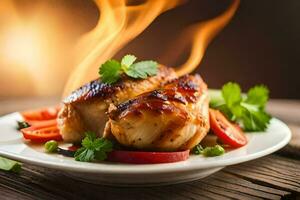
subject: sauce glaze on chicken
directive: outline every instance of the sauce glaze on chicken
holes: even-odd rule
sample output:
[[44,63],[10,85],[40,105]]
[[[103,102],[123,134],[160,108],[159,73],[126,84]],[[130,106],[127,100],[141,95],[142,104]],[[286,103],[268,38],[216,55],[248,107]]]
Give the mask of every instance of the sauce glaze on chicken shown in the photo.
[[192,76],[187,75],[167,83],[163,88],[145,93],[137,97],[122,103],[116,106],[111,105],[109,111],[109,130],[119,143],[125,146],[139,149],[143,149],[159,151],[169,151],[191,149],[201,141],[207,133],[209,129],[208,104],[208,99],[207,86],[199,75]]
[[101,80],[95,80],[79,88],[63,101],[63,106],[58,117],[58,125],[64,141],[69,142],[80,142],[84,135],[85,131],[94,131],[98,136],[102,136],[108,118],[105,113],[109,105],[113,104],[117,105],[125,101],[133,98],[141,94],[155,89],[161,87],[164,83],[177,77],[173,69],[162,66],[159,66],[157,75],[144,79],[132,79],[125,76],[116,83],[111,85],[101,82]]

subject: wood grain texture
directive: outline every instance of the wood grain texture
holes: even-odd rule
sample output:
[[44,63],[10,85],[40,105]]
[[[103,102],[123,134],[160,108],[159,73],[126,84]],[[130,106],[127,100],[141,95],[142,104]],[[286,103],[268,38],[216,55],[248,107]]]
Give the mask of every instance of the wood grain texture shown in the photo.
[[[53,199],[96,199],[101,197],[101,199],[197,199],[201,198],[208,199],[276,199],[296,197],[300,190],[299,171],[295,166],[300,166],[300,161],[282,157],[277,155],[271,155],[264,158],[238,165],[228,167],[223,170],[204,179],[189,183],[167,186],[140,188],[110,187],[81,182],[70,178],[62,172],[50,169],[42,168],[25,164],[20,174],[9,173],[0,171],[0,193],[6,191],[7,195],[14,197],[24,198]],[[283,167],[279,163],[289,163]],[[271,166],[269,161],[276,161]],[[284,176],[284,174],[290,174],[294,176]],[[262,171],[263,168],[273,170],[266,170]],[[277,177],[277,173],[282,175]]]
[[[0,170],[0,199],[103,199],[126,199],[130,200],[135,199],[215,199],[293,199],[300,198],[300,163],[299,148],[300,122],[300,112],[293,111],[300,108],[300,101],[295,101],[273,100],[269,105],[268,109],[273,115],[277,116],[289,124],[293,132],[293,139],[290,144],[278,152],[274,154],[252,161],[228,167],[206,178],[193,182],[168,186],[140,188],[111,187],[92,184],[78,181],[69,177],[64,173],[60,171],[24,164],[20,174],[8,173]],[[55,104],[58,99],[27,99],[26,101],[14,100],[0,100],[0,115],[17,110],[23,110],[30,107],[37,107]],[[293,109],[292,113],[287,109]]]

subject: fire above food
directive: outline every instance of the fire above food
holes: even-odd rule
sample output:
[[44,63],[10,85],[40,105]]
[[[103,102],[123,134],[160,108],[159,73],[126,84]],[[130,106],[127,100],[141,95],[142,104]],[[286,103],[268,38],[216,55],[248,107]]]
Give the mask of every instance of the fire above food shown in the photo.
[[[265,106],[268,99],[268,89],[264,86],[256,86],[250,89],[247,94],[242,94],[239,84],[229,82],[222,87],[221,91],[213,92],[209,91],[205,82],[199,74],[191,75],[202,59],[205,49],[214,36],[228,23],[234,14],[239,4],[239,0],[234,0],[230,7],[221,15],[211,20],[194,25],[185,32],[186,40],[178,39],[176,51],[172,50],[167,56],[176,59],[188,43],[192,43],[188,59],[182,66],[175,68],[168,67],[152,60],[140,61],[133,55],[125,55],[120,61],[112,59],[118,50],[144,30],[159,14],[178,5],[184,1],[178,0],[144,1],[140,4],[127,5],[126,0],[114,1],[95,1],[102,12],[99,23],[95,29],[83,38],[81,45],[84,58],[75,69],[67,83],[61,107],[49,108],[23,112],[24,122],[19,122],[19,128],[23,134],[25,139],[37,143],[45,143],[46,152],[54,152],[73,157],[78,161],[90,162],[95,160],[143,164],[165,163],[182,161],[188,159],[190,153],[206,156],[220,156],[228,150],[241,147],[247,144],[247,138],[244,132],[264,131],[267,127],[271,118],[265,111]],[[71,144],[67,148],[58,141]]]

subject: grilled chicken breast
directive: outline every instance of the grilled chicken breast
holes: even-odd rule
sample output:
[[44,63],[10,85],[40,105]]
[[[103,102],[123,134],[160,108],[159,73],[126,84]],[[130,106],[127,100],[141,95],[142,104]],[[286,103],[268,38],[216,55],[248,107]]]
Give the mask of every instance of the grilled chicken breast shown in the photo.
[[110,104],[119,104],[122,102],[135,97],[145,92],[153,90],[159,87],[167,81],[168,81],[177,77],[173,69],[162,66],[160,66],[157,75],[144,79],[133,79],[126,77],[121,77],[123,79],[112,85],[103,83],[99,79],[91,82],[79,88],[63,101],[63,106],[58,116],[58,125],[64,141],[69,142],[80,142],[83,137],[85,131],[92,131],[96,133],[100,136],[102,136],[105,125],[108,120],[107,116],[105,113]]
[[191,149],[201,141],[207,133],[209,129],[208,105],[209,101],[208,97],[207,86],[198,74],[194,76],[186,76],[176,79],[165,85],[162,89],[158,89],[141,95],[137,97],[122,103],[116,106],[112,105],[109,110],[109,124],[111,132],[118,142],[125,146],[131,147],[139,149],[144,149],[160,151],[170,151]]

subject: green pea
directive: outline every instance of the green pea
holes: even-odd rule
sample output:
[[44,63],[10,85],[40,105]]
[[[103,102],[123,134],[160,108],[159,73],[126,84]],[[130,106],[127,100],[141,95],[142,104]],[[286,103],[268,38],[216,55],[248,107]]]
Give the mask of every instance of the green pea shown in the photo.
[[219,156],[225,153],[225,151],[223,147],[219,145],[215,145],[214,147],[206,147],[202,152],[203,155],[207,157],[210,157]]
[[54,140],[51,140],[47,142],[44,144],[44,147],[46,151],[47,152],[49,153],[56,152],[58,147],[58,143]]

